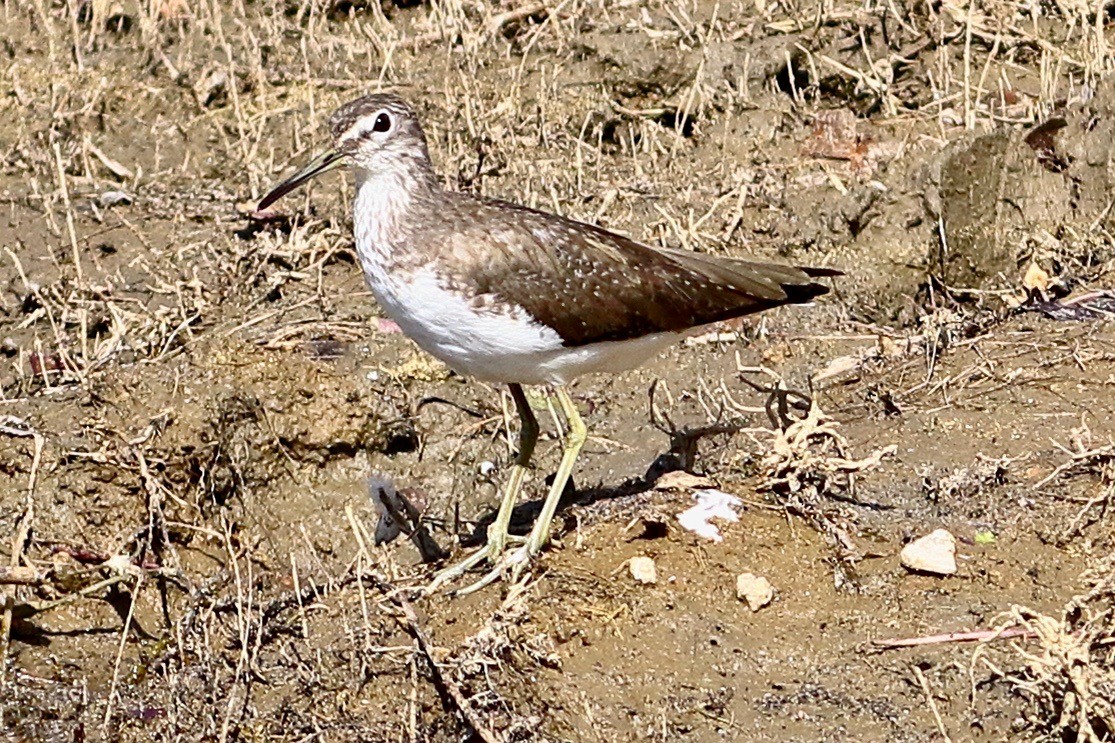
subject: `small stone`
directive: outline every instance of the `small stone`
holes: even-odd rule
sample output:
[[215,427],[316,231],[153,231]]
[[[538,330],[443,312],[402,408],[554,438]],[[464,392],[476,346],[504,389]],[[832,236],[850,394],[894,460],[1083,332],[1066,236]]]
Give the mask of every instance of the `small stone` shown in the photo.
[[737,598],[747,603],[752,612],[756,612],[771,602],[774,594],[772,585],[766,578],[749,572],[745,572],[737,576],[736,586]]
[[125,192],[117,190],[111,190],[101,193],[98,200],[101,206],[108,207],[123,205],[127,205],[132,203],[132,197]]
[[635,581],[644,584],[657,584],[657,578],[656,567],[653,559],[646,556],[638,556],[630,559],[629,564],[629,569],[631,574]]
[[950,575],[956,573],[957,569],[955,554],[956,550],[956,539],[950,532],[944,529],[937,529],[931,533],[907,544],[900,553],[900,563],[909,570],[939,575]]
[[683,470],[675,470],[661,475],[654,483],[655,489],[660,490],[707,488],[713,486],[713,482],[709,478],[687,472]]

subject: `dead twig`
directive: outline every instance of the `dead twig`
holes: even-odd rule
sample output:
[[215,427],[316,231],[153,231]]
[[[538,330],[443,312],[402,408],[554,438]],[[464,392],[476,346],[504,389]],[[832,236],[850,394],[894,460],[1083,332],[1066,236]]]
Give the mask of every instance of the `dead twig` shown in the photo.
[[[4,416],[0,421],[0,433],[18,437],[31,437],[33,441],[32,461],[28,479],[24,510],[11,543],[10,560],[10,569],[18,569],[30,537],[34,514],[34,492],[44,444],[44,437],[29,426],[23,420],[13,416]],[[3,604],[3,613],[0,617],[0,687],[5,681],[6,661],[9,649],[12,625],[16,603],[13,597],[5,597]]]
[[423,628],[413,607],[396,587],[384,579],[372,574],[372,580],[380,590],[402,611],[405,628],[417,643],[420,650],[430,666],[435,682],[442,691],[449,696],[455,706],[480,739],[486,743],[503,743],[504,737],[487,726],[480,718],[460,688],[444,671],[434,657],[430,640]]
[[1071,459],[1056,468],[1047,476],[1033,486],[1033,490],[1038,490],[1068,471],[1080,465],[1095,465],[1115,458],[1115,443],[1084,451],[1069,452]]
[[0,566],[0,584],[17,585],[40,585],[46,577],[34,567],[27,566]]
[[97,594],[132,577],[127,573],[120,573],[84,587],[78,590],[64,595],[56,599],[40,601],[15,602],[14,600],[8,602],[8,607],[12,612],[14,617],[21,620],[28,619],[38,614],[49,611],[74,602],[79,599]]
[[987,642],[1002,639],[1020,638],[1025,639],[1035,639],[1036,635],[1032,630],[1018,626],[1006,628],[958,632],[905,638],[876,639],[871,641],[872,646],[879,650],[884,650],[954,643]]
[[933,716],[938,730],[943,740],[947,743],[951,743],[951,739],[948,734],[937,706],[928,682],[923,672],[917,665],[913,665],[913,672],[925,696],[928,705]]
[[546,3],[537,3],[500,13],[493,17],[489,25],[490,32],[494,34],[503,30],[507,25],[528,19],[534,16],[542,15],[547,13],[547,7]]

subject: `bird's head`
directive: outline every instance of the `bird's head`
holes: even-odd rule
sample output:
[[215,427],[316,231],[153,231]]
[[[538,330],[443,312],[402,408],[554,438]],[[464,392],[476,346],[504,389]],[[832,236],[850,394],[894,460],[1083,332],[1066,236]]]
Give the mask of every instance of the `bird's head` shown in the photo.
[[329,123],[332,146],[315,157],[302,168],[278,184],[261,199],[257,208],[264,209],[281,197],[317,176],[347,164],[369,175],[393,174],[432,179],[432,174],[424,132],[413,109],[400,97],[390,94],[373,94],[358,98],[343,105],[330,116]]

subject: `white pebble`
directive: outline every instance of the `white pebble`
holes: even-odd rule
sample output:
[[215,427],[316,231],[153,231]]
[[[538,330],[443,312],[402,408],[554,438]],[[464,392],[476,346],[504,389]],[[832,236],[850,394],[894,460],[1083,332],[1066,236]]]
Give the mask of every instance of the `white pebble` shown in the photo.
[[772,585],[767,578],[748,572],[737,575],[736,588],[737,598],[747,603],[752,612],[757,611],[771,602],[774,594]]
[[657,584],[657,578],[656,567],[653,558],[645,556],[637,556],[630,559],[629,564],[629,569],[631,574],[635,581],[644,584]]
[[900,563],[909,570],[941,575],[951,575],[957,572],[956,556],[956,541],[954,536],[945,529],[938,529],[931,533],[907,544],[900,553]]

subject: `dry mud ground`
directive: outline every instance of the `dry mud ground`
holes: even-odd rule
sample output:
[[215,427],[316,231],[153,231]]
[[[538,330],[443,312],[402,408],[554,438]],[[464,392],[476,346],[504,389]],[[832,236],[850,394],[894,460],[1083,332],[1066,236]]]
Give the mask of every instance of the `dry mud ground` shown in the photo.
[[[1109,740],[1113,732],[1111,501],[1115,484],[1115,345],[1110,300],[1086,293],[1112,286],[1111,186],[1115,115],[1107,6],[1072,2],[652,2],[434,3],[0,1],[0,511],[4,737],[13,740]],[[322,143],[327,112],[359,92],[383,88],[404,93],[424,116],[438,168],[449,184],[599,222],[652,243],[843,267],[834,295],[682,345],[643,369],[573,388],[592,430],[554,546],[522,586],[497,585],[464,599],[408,593],[431,575],[407,540],[377,547],[365,476],[380,470],[422,502],[434,539],[457,550],[492,507],[515,441],[503,392],[448,374],[380,320],[353,261],[348,183],[337,175],[287,199],[274,220],[250,221],[244,206]],[[681,529],[674,516],[692,503],[693,488],[653,478],[681,465],[744,502],[718,544]],[[897,561],[903,543],[943,526],[957,536],[959,570],[948,578],[907,572]],[[772,375],[740,370],[761,365],[817,404],[807,423],[765,414]],[[554,432],[541,444],[517,527],[528,524],[557,458]],[[881,649],[875,641],[1007,628],[1014,637]],[[754,613],[735,595],[736,576],[746,571],[770,580],[774,601]],[[636,555],[655,559],[657,584],[636,584],[625,565]]]

